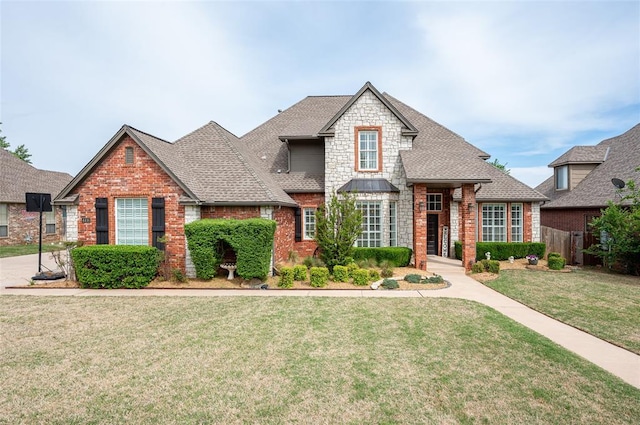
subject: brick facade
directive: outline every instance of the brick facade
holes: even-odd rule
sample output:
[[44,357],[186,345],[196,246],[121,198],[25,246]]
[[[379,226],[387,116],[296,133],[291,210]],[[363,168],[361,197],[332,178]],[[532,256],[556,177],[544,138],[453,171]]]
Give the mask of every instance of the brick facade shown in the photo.
[[242,219],[257,218],[261,217],[259,206],[203,206],[201,209],[201,219]]
[[462,246],[462,263],[466,270],[470,270],[472,265],[475,261],[476,253],[476,211],[477,206],[475,198],[474,184],[462,184],[462,200],[459,210],[461,218],[460,220],[459,235]]
[[416,268],[423,270],[427,270],[427,210],[425,206],[427,192],[427,188],[426,184],[415,184],[413,188],[414,197],[413,222],[413,239],[414,261]]
[[601,215],[601,208],[571,209],[557,209],[541,209],[541,225],[564,231],[588,231],[586,224],[591,221],[592,217],[596,217]]
[[[0,246],[32,244],[38,244],[39,240],[39,235],[38,231],[39,223],[39,212],[26,212],[26,204],[22,203],[7,203],[7,208],[8,218],[7,222],[8,228],[6,237],[0,237]],[[61,207],[54,207],[55,215],[55,233],[47,233],[45,213],[43,213],[42,232],[42,239],[43,243],[52,243],[60,241],[64,233],[63,213]]]
[[[167,235],[166,254],[170,267],[185,270],[186,243],[184,233],[184,206],[179,204],[179,199],[185,192],[162,170],[160,166],[139,147],[129,136],[125,136],[100,161],[86,179],[77,185],[72,193],[80,194],[77,209],[78,224],[77,239],[87,245],[96,244],[96,213],[95,204],[96,198],[107,198],[108,206],[109,244],[116,244],[115,199],[120,198],[146,198],[148,202],[149,241],[152,241],[151,228],[152,219],[151,198],[165,198],[165,234]],[[134,152],[134,164],[125,164],[125,147],[132,147]]]

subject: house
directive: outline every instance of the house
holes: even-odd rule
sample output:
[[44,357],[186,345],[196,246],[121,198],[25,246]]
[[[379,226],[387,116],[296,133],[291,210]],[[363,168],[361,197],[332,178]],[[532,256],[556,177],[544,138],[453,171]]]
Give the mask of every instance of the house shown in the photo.
[[[26,201],[25,194],[29,192],[40,193],[47,193],[54,197],[72,180],[72,176],[66,173],[60,172],[41,170],[20,159],[5,149],[0,149],[0,246],[15,245],[38,242],[39,212],[26,212]],[[42,240],[47,243],[59,241],[64,235],[65,227],[65,210],[61,207],[56,207],[52,211],[43,213]]]
[[463,263],[468,268],[475,257],[475,241],[539,241],[539,206],[544,196],[486,162],[489,155],[409,106],[366,83],[356,94],[345,96],[309,96],[239,138],[213,121],[172,143],[124,125],[57,197],[54,203],[67,206],[68,222],[67,237],[82,240],[86,243],[152,244],[163,248],[157,237],[165,235],[167,256],[172,266],[185,269],[188,275],[194,274],[183,232],[183,224],[202,218],[236,218],[265,217],[277,221],[274,255],[275,262],[286,260],[292,251],[303,257],[314,253],[315,210],[333,194],[354,192],[363,215],[363,231],[357,246],[404,246],[413,248],[416,266],[426,270],[427,255],[451,255],[454,240],[463,241]]
[[[640,183],[639,175],[635,170],[640,164],[640,123],[621,135],[605,140],[594,146],[574,146],[549,165],[555,172],[535,189],[550,199],[541,206],[541,225],[568,232],[576,232],[583,240],[578,242],[579,247],[589,247],[594,240],[590,232],[589,224],[594,217],[598,217],[609,201],[619,200],[618,189],[613,183],[612,179],[618,179],[624,182],[631,180]],[[578,255],[573,262],[582,263],[581,254],[574,249],[573,255]]]

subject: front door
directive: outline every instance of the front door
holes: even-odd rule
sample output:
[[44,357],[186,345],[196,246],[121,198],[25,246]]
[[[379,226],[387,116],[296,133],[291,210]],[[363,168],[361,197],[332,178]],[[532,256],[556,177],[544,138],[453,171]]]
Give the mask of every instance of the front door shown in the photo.
[[438,214],[427,214],[427,255],[438,255]]

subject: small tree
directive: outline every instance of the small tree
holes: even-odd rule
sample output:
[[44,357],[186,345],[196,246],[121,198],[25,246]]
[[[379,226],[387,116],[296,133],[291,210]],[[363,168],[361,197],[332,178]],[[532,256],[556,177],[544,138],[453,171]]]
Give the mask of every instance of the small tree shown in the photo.
[[28,148],[26,148],[24,144],[17,146],[16,148],[13,152],[14,155],[20,159],[30,164],[32,163],[31,159],[30,159],[32,155],[29,153]]
[[[0,148],[3,149],[7,149],[10,147],[10,143],[6,141],[6,137],[4,136],[0,136]],[[1,128],[0,130],[0,134],[2,132]],[[2,124],[0,121],[0,125]]]
[[[591,246],[585,252],[602,258],[604,265],[610,268],[616,268],[628,274],[640,275],[640,190],[632,179],[625,184],[625,189],[620,189],[619,194],[626,193],[617,204],[610,200],[606,209],[602,210],[601,216],[593,219],[591,225],[595,232],[601,235],[599,243]],[[640,173],[640,167],[635,170]]]
[[497,158],[491,162],[489,163],[498,169],[506,174],[510,174],[510,169],[508,169],[505,167],[509,164],[507,163],[501,164]]
[[320,256],[331,271],[335,265],[345,265],[353,254],[353,246],[362,231],[362,215],[356,205],[355,196],[348,194],[341,195],[340,199],[334,194],[333,194],[328,205],[321,205],[316,212],[316,234],[315,239],[320,249]]

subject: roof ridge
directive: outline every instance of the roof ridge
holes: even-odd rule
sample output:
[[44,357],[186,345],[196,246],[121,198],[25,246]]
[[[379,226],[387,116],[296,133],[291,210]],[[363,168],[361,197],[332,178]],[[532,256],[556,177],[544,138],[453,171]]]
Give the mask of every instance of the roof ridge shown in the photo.
[[140,133],[166,143],[173,144],[173,143],[159,137],[153,135],[149,133],[138,129],[130,125],[126,124],[124,126],[130,129]]

